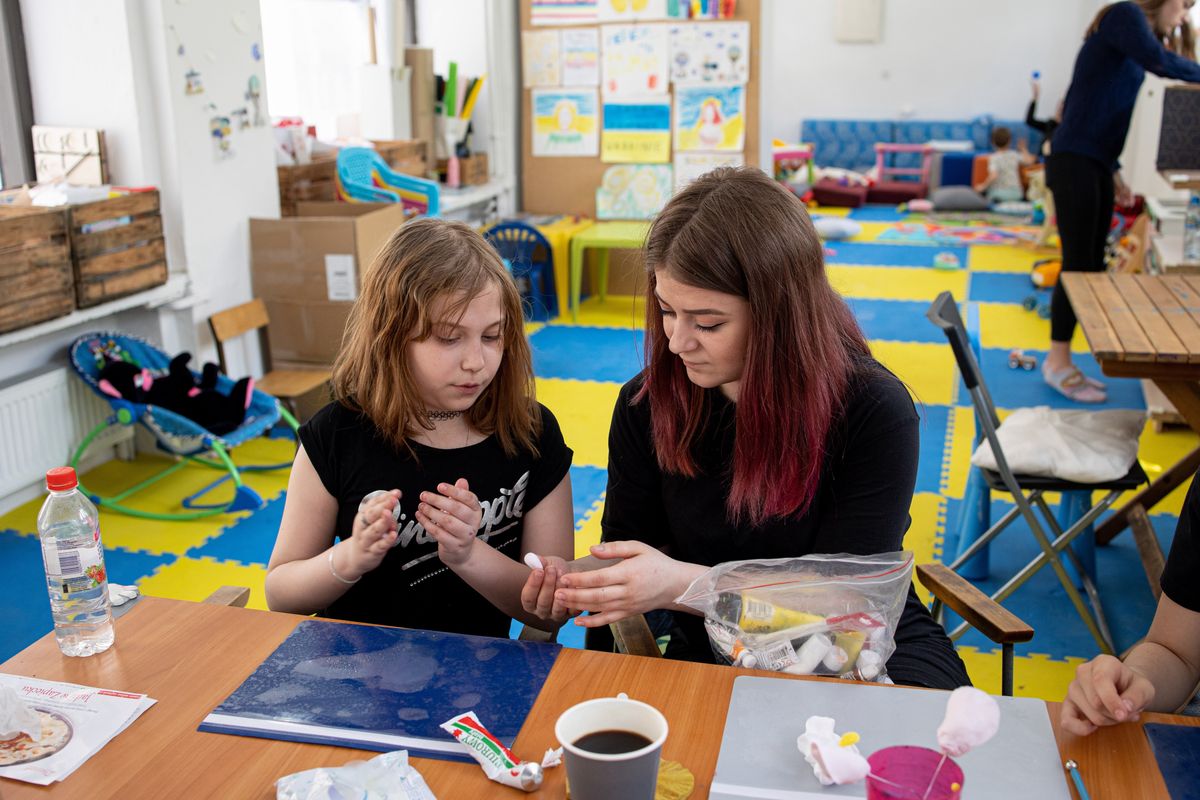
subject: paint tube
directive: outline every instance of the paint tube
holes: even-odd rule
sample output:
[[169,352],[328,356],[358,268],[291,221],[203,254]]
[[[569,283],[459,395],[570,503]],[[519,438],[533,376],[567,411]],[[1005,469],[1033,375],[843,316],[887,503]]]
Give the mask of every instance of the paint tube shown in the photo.
[[488,778],[501,784],[531,792],[540,788],[543,780],[542,765],[536,762],[522,762],[498,739],[483,726],[474,712],[468,712],[454,717],[440,726],[460,742],[482,767]]
[[772,632],[782,629],[824,622],[825,618],[819,615],[787,609],[748,594],[733,592],[722,592],[718,597],[715,609],[717,618],[736,625],[742,631],[748,633]]

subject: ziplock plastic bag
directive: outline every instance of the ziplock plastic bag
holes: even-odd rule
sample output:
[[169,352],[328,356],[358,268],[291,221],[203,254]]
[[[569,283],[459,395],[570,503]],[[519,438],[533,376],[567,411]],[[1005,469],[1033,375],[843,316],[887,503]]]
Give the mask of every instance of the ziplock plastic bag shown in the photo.
[[911,551],[867,555],[815,554],[796,558],[724,562],[696,579],[676,602],[703,612],[712,648],[719,661],[737,666],[792,673],[822,675],[869,681],[886,680],[884,665],[895,649],[894,635],[909,587],[914,560]]
[[277,800],[436,800],[420,773],[408,763],[407,751],[402,750],[385,753],[367,761],[352,761],[340,767],[323,767],[288,775],[276,781]]

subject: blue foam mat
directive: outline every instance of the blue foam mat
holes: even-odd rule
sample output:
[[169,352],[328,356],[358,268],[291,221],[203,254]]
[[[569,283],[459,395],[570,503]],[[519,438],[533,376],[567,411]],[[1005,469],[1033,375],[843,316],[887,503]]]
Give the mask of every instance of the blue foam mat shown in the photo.
[[826,254],[826,262],[831,264],[919,267],[933,268],[935,256],[941,253],[951,253],[958,257],[960,264],[967,264],[968,252],[969,248],[965,246],[933,246],[918,244],[894,244],[850,242],[833,242],[826,245],[833,255]]
[[[1074,362],[1084,374],[1102,381],[1107,385],[1107,402],[1099,405],[1084,405],[1068,399],[1046,384],[1041,374],[1040,367],[1046,356],[1046,352],[1024,351],[1037,357],[1038,367],[1031,371],[1009,369],[1008,364],[1009,350],[989,348],[983,350],[981,366],[984,378],[997,408],[1008,409],[1045,405],[1053,408],[1094,410],[1119,408],[1130,409],[1145,409],[1145,401],[1139,381],[1134,379],[1111,378],[1103,374],[1091,354],[1073,353]],[[960,377],[957,397],[969,401],[969,394]]]
[[595,328],[560,325],[547,325],[530,336],[535,371],[539,378],[586,380],[623,383],[636,375],[642,369],[643,335],[642,330]]
[[854,298],[845,298],[868,339],[941,344],[947,343],[944,334],[924,318],[929,306],[928,302],[918,301],[877,300]]
[[969,301],[976,302],[1009,303],[1020,305],[1026,298],[1036,294],[1041,302],[1049,303],[1051,291],[1035,289],[1027,273],[972,272],[969,284]]
[[918,401],[916,408],[921,418],[920,427],[920,452],[915,493],[924,493],[939,494],[941,487],[941,476],[950,408],[946,406],[922,404]]
[[883,222],[897,222],[904,221],[909,216],[907,211],[901,212],[895,205],[870,204],[851,210],[847,217],[860,221]]

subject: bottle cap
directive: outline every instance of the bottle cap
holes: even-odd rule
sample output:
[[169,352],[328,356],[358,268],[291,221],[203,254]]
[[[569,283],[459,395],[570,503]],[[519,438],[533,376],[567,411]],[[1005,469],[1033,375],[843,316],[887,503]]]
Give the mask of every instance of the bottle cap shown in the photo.
[[75,470],[69,466],[51,468],[46,474],[46,485],[48,490],[53,491],[65,491],[76,487],[78,482]]

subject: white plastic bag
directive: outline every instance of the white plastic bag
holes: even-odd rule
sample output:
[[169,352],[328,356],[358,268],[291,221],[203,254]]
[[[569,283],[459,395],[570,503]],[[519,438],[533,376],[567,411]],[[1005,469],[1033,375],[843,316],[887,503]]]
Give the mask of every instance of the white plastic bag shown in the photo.
[[407,751],[401,750],[382,754],[367,761],[352,761],[340,767],[322,767],[285,776],[276,782],[278,800],[346,800],[351,797],[357,800],[436,800],[420,773],[408,763]]
[[743,667],[800,674],[815,674],[869,681],[886,681],[884,665],[895,649],[894,635],[911,582],[913,554],[907,551],[869,555],[815,554],[794,558],[727,562],[712,568],[695,580],[677,602],[702,612],[714,654],[719,661]]
[[[1014,474],[1048,477],[1082,483],[1099,483],[1118,479],[1126,475],[1137,457],[1139,438],[1145,423],[1145,412],[1130,410],[1083,411],[1079,410],[1053,410],[1046,406],[1017,409],[1003,421],[996,433],[1009,466]],[[990,444],[985,438],[971,458],[972,465],[993,471],[998,468]]]

